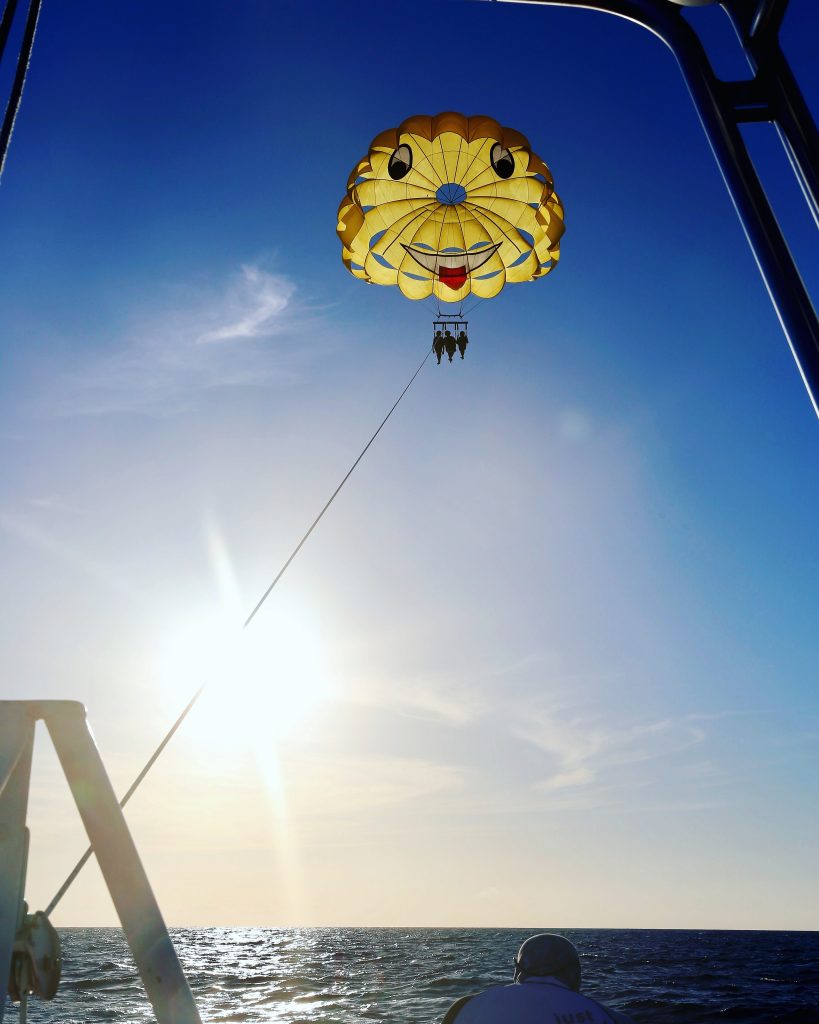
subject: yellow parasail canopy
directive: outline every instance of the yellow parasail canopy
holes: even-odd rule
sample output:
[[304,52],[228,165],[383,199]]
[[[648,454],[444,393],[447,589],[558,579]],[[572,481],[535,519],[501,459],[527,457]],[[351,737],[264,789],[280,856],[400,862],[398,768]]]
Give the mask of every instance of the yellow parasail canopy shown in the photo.
[[348,180],[346,195],[339,206],[337,232],[342,242],[342,260],[354,276],[375,284],[396,285],[407,298],[422,299],[434,294],[440,301],[457,302],[471,293],[484,299],[497,295],[507,282],[531,281],[548,273],[558,262],[561,236],[564,230],[563,210],[547,165],[532,151],[526,137],[488,117],[446,112],[433,117],[417,115],[375,137],[366,156],[355,166]]

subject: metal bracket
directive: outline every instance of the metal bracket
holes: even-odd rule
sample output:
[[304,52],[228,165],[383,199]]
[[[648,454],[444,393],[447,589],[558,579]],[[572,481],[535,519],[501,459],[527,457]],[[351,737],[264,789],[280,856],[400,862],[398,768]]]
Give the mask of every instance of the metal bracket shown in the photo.
[[755,79],[721,83],[722,99],[727,109],[731,110],[736,123],[771,122],[775,121],[775,115],[759,81]]
[[2,1020],[15,940],[25,912],[23,900],[28,842],[26,818],[35,722],[44,720],[113,901],[142,980],[159,1024],[201,1024],[199,1013],[103,763],[86,722],[85,707],[76,701],[0,701],[0,1024]]

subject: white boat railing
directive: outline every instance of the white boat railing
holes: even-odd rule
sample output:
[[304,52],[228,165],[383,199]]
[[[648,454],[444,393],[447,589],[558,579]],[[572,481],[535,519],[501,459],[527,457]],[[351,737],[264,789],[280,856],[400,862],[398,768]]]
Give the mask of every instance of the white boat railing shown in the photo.
[[201,1019],[171,939],[117,799],[87,723],[84,705],[71,701],[0,701],[0,1024],[9,992],[20,997],[24,1016],[28,994],[53,995],[59,970],[59,948],[43,952],[43,943],[48,943],[49,927],[43,915],[28,915],[24,899],[29,833],[26,823],[35,723],[44,720],[114,904],[158,1024],[201,1024]]

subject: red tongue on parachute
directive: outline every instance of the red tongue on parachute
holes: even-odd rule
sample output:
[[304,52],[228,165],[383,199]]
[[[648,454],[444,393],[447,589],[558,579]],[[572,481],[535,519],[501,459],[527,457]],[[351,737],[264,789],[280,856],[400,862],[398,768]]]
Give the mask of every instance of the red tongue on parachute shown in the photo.
[[463,285],[467,277],[467,271],[465,266],[455,267],[451,267],[439,266],[438,273],[439,280],[453,290],[459,290]]

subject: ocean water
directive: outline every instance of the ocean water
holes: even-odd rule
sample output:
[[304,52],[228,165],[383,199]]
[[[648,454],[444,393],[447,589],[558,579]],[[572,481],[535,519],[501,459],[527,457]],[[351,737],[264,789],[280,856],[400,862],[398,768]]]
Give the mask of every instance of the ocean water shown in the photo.
[[[514,951],[530,931],[503,929],[388,929],[336,928],[310,929],[174,929],[173,937],[205,1022],[320,1022],[346,1024],[359,1021],[428,1024],[439,1021],[452,1001],[490,985],[511,982]],[[745,1024],[819,1024],[819,933],[619,930],[561,930],[580,949],[584,992],[631,1015],[638,1024],[695,1024],[730,1021]],[[122,934],[118,929],[62,929],[64,964],[61,988],[53,1003],[31,1002],[28,1021],[79,1024],[152,1021],[153,1017]],[[7,1008],[5,1022],[18,1020],[17,1008]]]

